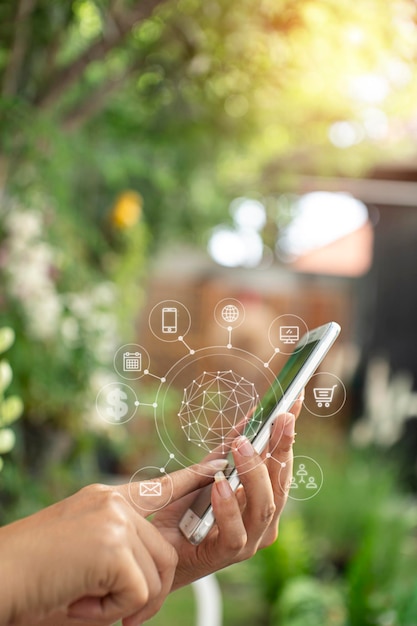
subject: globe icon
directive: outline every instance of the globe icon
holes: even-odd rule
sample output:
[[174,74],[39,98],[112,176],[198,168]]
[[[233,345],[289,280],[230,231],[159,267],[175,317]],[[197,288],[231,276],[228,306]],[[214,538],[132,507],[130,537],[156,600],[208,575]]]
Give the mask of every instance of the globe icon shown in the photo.
[[240,313],[239,314],[239,310],[235,305],[231,304],[227,304],[229,305],[224,306],[221,312],[221,313],[223,320],[229,323],[235,322],[239,317]]

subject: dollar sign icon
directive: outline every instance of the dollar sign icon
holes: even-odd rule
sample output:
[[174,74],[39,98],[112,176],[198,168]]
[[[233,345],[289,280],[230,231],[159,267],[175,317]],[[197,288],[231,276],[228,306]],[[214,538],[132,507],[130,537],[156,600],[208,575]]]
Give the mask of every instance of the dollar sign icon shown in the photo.
[[106,399],[110,407],[107,407],[107,414],[116,421],[120,421],[127,414],[128,408],[128,404],[124,401],[128,398],[126,393],[120,388],[116,386],[116,388],[107,393]]
[[140,404],[134,391],[131,387],[123,383],[116,382],[112,382],[101,388],[96,397],[96,409],[101,418],[108,423],[113,424],[121,424],[127,422],[135,415],[137,408]]

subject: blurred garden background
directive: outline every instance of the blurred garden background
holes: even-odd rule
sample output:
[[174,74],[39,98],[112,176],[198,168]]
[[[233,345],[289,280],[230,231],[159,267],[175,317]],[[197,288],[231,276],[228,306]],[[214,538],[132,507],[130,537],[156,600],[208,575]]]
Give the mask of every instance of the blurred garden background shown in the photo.
[[[152,404],[159,378],[185,353],[183,344],[157,342],[147,323],[155,304],[178,300],[191,314],[187,343],[197,349],[227,341],[212,315],[217,303],[231,297],[244,305],[246,320],[233,335],[234,345],[266,360],[272,351],[265,332],[277,315],[294,314],[311,327],[335,318],[343,331],[326,364],[343,381],[348,395],[342,411],[324,420],[302,411],[294,454],[314,456],[323,470],[324,484],[317,496],[301,503],[290,499],[277,543],[251,560],[220,573],[225,626],[417,626],[417,138],[417,7],[414,0],[129,0],[0,0],[0,507],[0,524],[28,514],[93,481],[128,479],[140,466],[164,464],[167,454],[156,433]],[[145,345],[155,377],[142,377],[135,388],[142,405],[129,423],[113,426],[101,419],[96,410],[96,394],[115,377],[113,360],[118,349],[125,344]],[[191,588],[173,594],[151,624],[194,625],[195,602]],[[182,389],[172,390],[165,399],[175,433]]]

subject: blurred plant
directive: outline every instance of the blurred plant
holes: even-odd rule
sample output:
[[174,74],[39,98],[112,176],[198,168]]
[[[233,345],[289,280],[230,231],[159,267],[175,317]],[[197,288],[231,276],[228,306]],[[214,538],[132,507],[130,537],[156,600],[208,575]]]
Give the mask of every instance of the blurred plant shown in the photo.
[[[0,362],[0,471],[2,470],[3,464],[2,456],[13,449],[15,442],[15,435],[13,431],[10,427],[20,416],[23,410],[23,404],[21,400],[18,396],[14,395],[5,396],[5,392],[12,380],[12,370],[7,360],[3,359]],[[7,351],[14,341],[14,333],[11,328],[5,327],[0,329],[0,354]]]
[[382,356],[371,360],[366,371],[363,416],[354,425],[352,431],[352,440],[357,447],[373,445],[387,449],[398,442],[403,432],[405,420],[417,414],[417,393],[413,391],[414,382],[412,374],[406,370],[393,372],[389,362]]
[[70,207],[81,225],[86,220],[100,218],[121,189],[138,188],[145,199],[144,216],[158,245],[179,236],[198,243],[206,229],[225,219],[225,208],[236,193],[276,193],[278,184],[293,187],[295,173],[356,175],[382,159],[408,155],[413,149],[413,107],[417,86],[413,55],[416,49],[414,0],[371,0],[358,6],[346,0],[330,0],[320,3],[285,0],[244,1],[212,0],[209,7],[200,0],[117,0],[73,0],[62,5],[43,0],[28,3],[21,1],[0,4],[0,135],[0,185],[10,193],[27,194],[36,181],[41,181],[62,211]]
[[369,449],[360,451],[350,450],[334,457],[322,450],[318,454],[326,479],[324,488],[318,496],[306,502],[289,501],[280,525],[279,541],[259,553],[250,561],[255,569],[258,592],[265,606],[266,624],[285,626],[317,625],[328,626],[347,624],[351,626],[410,626],[415,623],[409,620],[416,605],[415,568],[415,556],[417,545],[417,504],[402,491],[397,479],[397,470],[393,462]]
[[288,581],[276,605],[270,622],[272,625],[287,626],[346,626],[346,611],[343,593],[337,585],[315,579],[311,577],[295,577]]
[[280,525],[279,540],[267,548],[257,553],[252,561],[257,570],[256,579],[259,593],[263,596],[265,611],[265,623],[272,626],[276,624],[283,626],[341,626],[345,625],[346,611],[343,594],[334,583],[314,578],[315,568],[315,546],[305,521],[300,513],[292,509],[290,503],[288,515],[284,515]]
[[[121,439],[128,437],[124,428],[113,430],[95,416],[95,400],[98,390],[110,380],[114,379],[113,358],[117,347],[133,334],[135,318],[144,291],[141,282],[147,256],[146,229],[138,213],[136,222],[127,224],[121,229],[108,223],[92,227],[85,224],[84,237],[80,238],[78,225],[71,214],[56,214],[45,194],[39,190],[31,195],[30,209],[21,202],[3,197],[0,209],[0,273],[2,284],[0,320],[5,324],[13,323],[16,335],[13,363],[14,374],[12,390],[24,399],[25,409],[17,430],[18,442],[12,457],[22,472],[36,472],[50,483],[53,492],[53,480],[64,468],[59,465],[67,463],[80,483],[96,478],[97,466],[94,451],[105,439],[119,451]],[[9,495],[12,502],[26,496],[15,492]],[[84,471],[82,478],[77,469],[81,464]],[[62,475],[62,484],[68,484],[68,479]]]
[[63,245],[59,248],[51,242],[46,229],[46,217],[40,210],[26,210],[14,205],[4,216],[2,225],[4,235],[1,247],[1,263],[0,268],[4,282],[2,318],[15,319],[15,327],[17,332],[14,359],[16,374],[14,385],[25,398],[25,418],[38,423],[51,421],[66,426],[71,430],[76,430],[83,412],[85,400],[84,394],[89,388],[92,373],[100,366],[106,366],[114,351],[118,335],[117,321],[112,310],[116,290],[110,281],[99,281],[92,285],[88,279],[88,268],[78,259],[76,274],[72,258],[72,250]]
[[407,507],[402,499],[392,495],[390,499],[381,505],[370,518],[362,534],[358,539],[356,549],[352,555],[346,571],[346,578],[348,591],[347,606],[351,626],[372,626],[377,623],[392,626],[405,624],[398,618],[404,609],[404,599],[408,594],[408,605],[413,597],[415,603],[415,552],[417,544],[415,533],[417,526],[417,511],[415,505]]
[[256,579],[259,584],[259,591],[269,613],[286,585],[287,581],[311,573],[312,569],[312,548],[304,521],[300,515],[289,514],[283,517],[280,527],[279,539],[267,548],[259,552],[253,557],[252,562],[257,571]]

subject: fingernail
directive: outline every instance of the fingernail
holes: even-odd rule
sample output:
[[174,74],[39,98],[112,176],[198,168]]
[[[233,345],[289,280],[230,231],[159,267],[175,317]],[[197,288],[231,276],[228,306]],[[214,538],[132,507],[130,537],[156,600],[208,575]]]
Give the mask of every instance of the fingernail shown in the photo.
[[214,477],[217,489],[219,494],[223,499],[227,499],[231,497],[232,493],[233,493],[229,483],[226,479],[225,474],[221,471],[217,471]]
[[295,418],[294,414],[290,413],[287,413],[284,425],[283,434],[288,437],[294,437],[295,427]]
[[217,471],[221,471],[225,469],[226,468],[228,464],[228,460],[226,459],[214,459],[207,462],[207,465]]
[[235,444],[236,448],[237,451],[243,456],[249,457],[254,455],[254,449],[253,447],[247,438],[243,436],[242,436],[237,439]]

